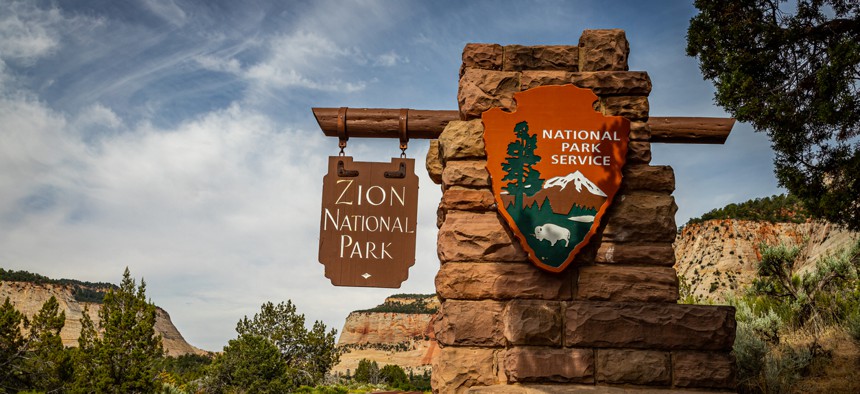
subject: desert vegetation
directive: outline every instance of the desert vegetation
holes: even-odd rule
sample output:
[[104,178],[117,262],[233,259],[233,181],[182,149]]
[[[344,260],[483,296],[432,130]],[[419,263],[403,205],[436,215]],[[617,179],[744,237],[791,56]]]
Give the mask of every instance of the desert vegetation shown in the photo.
[[[812,267],[802,268],[797,265],[803,251],[800,247],[789,245],[761,245],[762,258],[757,265],[758,275],[750,287],[728,296],[728,303],[736,307],[737,330],[734,351],[737,362],[739,391],[747,393],[774,393],[831,390],[856,393],[860,386],[852,372],[842,371],[846,366],[834,357],[835,347],[845,345],[852,350],[855,359],[860,339],[860,241],[850,247],[817,260]],[[681,303],[712,303],[709,299],[693,297],[685,278],[681,278]],[[827,375],[846,373],[845,377],[835,376],[828,380]]]
[[[379,368],[375,363],[364,362],[354,376],[332,374],[331,369],[338,362],[342,350],[335,346],[336,331],[318,321],[306,326],[305,318],[291,301],[263,304],[259,313],[239,320],[236,327],[237,337],[228,343],[219,354],[165,357],[160,338],[155,331],[156,306],[146,299],[144,281],[138,285],[126,268],[120,285],[71,283],[89,289],[104,289],[97,325],[84,313],[78,347],[64,347],[59,334],[65,323],[65,314],[52,296],[31,319],[18,311],[8,298],[0,306],[0,393],[34,392],[55,393],[279,393],[284,392],[325,393],[367,392],[382,389],[429,389],[429,374],[416,375],[392,364]],[[37,274],[3,270],[0,279],[48,283],[59,282]]]

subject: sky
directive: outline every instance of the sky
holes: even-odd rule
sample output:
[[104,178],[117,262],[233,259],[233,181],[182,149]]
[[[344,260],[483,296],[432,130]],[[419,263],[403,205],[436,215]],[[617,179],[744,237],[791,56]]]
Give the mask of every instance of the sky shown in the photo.
[[[684,55],[686,27],[696,11],[689,1],[465,1],[318,1],[90,0],[68,1],[0,0],[0,267],[39,273],[51,277],[118,283],[126,266],[136,279],[145,278],[147,297],[166,310],[189,344],[218,352],[235,334],[235,322],[258,311],[262,303],[292,300],[309,323],[318,320],[339,331],[349,311],[373,307],[393,293],[433,293],[437,268],[435,216],[441,192],[423,170],[428,141],[410,140],[408,156],[416,159],[420,185],[416,262],[400,289],[333,287],[317,260],[322,181],[328,156],[338,154],[337,139],[324,137],[312,116],[311,107],[456,109],[458,74],[463,46],[470,42],[531,45],[576,45],[583,29],[622,28],[630,43],[629,70],[647,71],[654,85],[649,99],[652,116],[729,116],[713,103],[713,85],[702,79],[695,59]],[[773,156],[767,136],[737,123],[725,145],[653,145],[653,164],[673,166],[676,176],[677,224],[726,204],[781,193],[773,174]],[[385,161],[400,154],[397,140],[350,140],[347,153],[362,161]]]

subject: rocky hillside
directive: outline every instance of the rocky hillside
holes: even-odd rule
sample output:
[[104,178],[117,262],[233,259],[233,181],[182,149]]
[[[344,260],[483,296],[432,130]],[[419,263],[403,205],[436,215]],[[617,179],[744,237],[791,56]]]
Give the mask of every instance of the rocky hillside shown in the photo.
[[[8,297],[16,308],[30,318],[38,312],[44,303],[52,296],[56,298],[62,311],[66,313],[66,323],[60,335],[65,346],[77,346],[77,341],[80,334],[83,312],[86,307],[93,322],[98,325],[98,311],[101,307],[98,303],[78,301],[75,296],[76,286],[68,284],[21,282],[12,281],[0,281],[0,303]],[[163,338],[163,345],[168,355],[175,356],[186,354],[206,354],[206,352],[187,343],[171,321],[168,313],[161,308],[157,308],[156,324],[155,329]]]
[[388,364],[395,364],[418,373],[429,369],[432,359],[439,351],[433,336],[431,322],[440,305],[435,295],[398,295],[386,298],[383,304],[371,309],[353,312],[347,317],[337,345],[345,350],[340,363],[334,368],[335,372],[346,373],[347,370],[354,371],[361,359],[375,361],[381,366]]
[[792,223],[773,223],[762,221],[755,221],[728,219],[720,219],[688,224],[678,235],[675,242],[676,270],[679,276],[682,276],[695,296],[721,301],[725,294],[747,287],[756,275],[756,264],[760,259],[760,244],[775,245],[780,243],[804,246],[801,267],[809,268],[821,256],[849,246],[858,238],[858,234],[842,230],[831,224],[818,222]]

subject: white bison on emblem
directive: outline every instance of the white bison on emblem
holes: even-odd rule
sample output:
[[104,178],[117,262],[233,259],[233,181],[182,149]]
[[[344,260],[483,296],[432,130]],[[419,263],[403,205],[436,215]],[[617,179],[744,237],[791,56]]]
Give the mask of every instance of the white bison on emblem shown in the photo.
[[553,247],[558,241],[563,240],[565,241],[565,247],[568,247],[570,238],[570,230],[561,226],[550,223],[547,223],[540,226],[535,227],[534,235],[539,241],[548,240]]

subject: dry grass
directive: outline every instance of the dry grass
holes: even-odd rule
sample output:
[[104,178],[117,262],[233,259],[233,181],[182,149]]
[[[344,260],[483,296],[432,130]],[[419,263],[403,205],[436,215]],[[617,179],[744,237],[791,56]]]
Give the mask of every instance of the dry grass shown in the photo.
[[[805,377],[796,383],[794,393],[860,393],[860,353],[860,345],[852,340],[848,334],[842,329],[832,328],[820,335],[819,342],[824,351],[831,351],[831,359],[826,364],[814,367],[811,376]],[[791,338],[792,341],[812,341],[811,337],[799,337]]]

